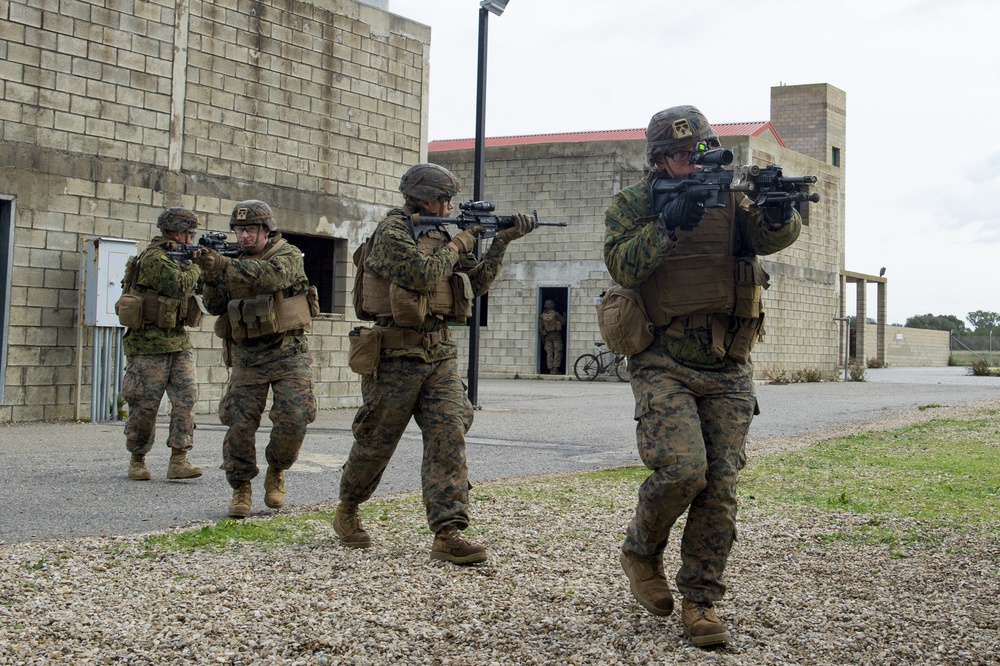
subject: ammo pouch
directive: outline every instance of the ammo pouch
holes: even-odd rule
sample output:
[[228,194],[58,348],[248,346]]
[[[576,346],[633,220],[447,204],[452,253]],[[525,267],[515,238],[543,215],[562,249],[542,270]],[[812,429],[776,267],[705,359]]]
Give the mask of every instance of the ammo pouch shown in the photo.
[[186,311],[183,317],[183,324],[188,327],[199,327],[204,313],[201,301],[197,296],[192,294],[188,298],[186,302]]
[[348,364],[352,371],[363,376],[375,375],[379,364],[381,353],[381,333],[375,328],[354,327],[349,334],[349,341]]
[[232,331],[232,339],[237,342],[250,338],[256,338],[277,333],[277,319],[274,309],[274,301],[270,294],[242,299],[233,299],[228,304],[227,314]]
[[353,255],[353,262],[356,268],[355,279],[352,294],[352,300],[355,313],[357,318],[364,321],[375,321],[378,312],[365,309],[364,304],[364,285],[366,277],[366,272],[364,263],[371,251],[374,240],[373,236],[365,240],[365,242],[358,246]]
[[644,351],[652,343],[654,336],[653,327],[648,318],[641,296],[638,291],[615,285],[607,290],[597,307],[598,321],[601,336],[612,351],[628,356]]
[[750,354],[756,342],[763,337],[764,333],[763,325],[765,313],[761,311],[758,318],[739,318],[737,328],[726,355],[733,360],[742,365],[748,362]]
[[454,299],[454,308],[452,318],[459,323],[465,323],[468,318],[472,316],[472,308],[474,296],[469,276],[463,272],[455,272],[449,279]]
[[392,318],[397,326],[404,327],[416,327],[422,324],[430,309],[428,296],[409,290],[394,283],[389,284],[389,298]]
[[143,298],[133,293],[123,293],[115,304],[115,312],[119,319],[121,325],[134,330],[143,330],[145,323],[145,319],[143,315]]
[[736,318],[757,319],[761,314],[761,290],[769,288],[769,275],[761,266],[756,256],[737,258],[735,266],[735,274],[736,296],[733,314]]
[[156,326],[165,329],[173,329],[184,322],[179,320],[181,300],[161,295],[157,298],[159,305],[156,317]]

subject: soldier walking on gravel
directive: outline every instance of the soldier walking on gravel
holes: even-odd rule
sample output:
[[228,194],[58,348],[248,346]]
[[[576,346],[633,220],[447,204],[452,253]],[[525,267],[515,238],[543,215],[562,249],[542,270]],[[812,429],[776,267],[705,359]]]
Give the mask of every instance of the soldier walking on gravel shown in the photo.
[[356,304],[359,318],[376,321],[374,328],[357,330],[352,339],[351,356],[367,358],[366,368],[352,362],[352,368],[362,374],[363,403],[353,422],[354,443],[343,471],[334,529],[345,546],[368,548],[372,541],[358,518],[358,506],[372,496],[411,417],[416,419],[423,436],[422,489],[428,524],[435,536],[430,558],[464,565],[487,560],[486,549],[463,540],[459,533],[468,526],[469,485],[464,436],[473,422],[473,410],[458,371],[457,350],[447,323],[465,323],[471,312],[471,299],[486,292],[499,272],[507,245],[533,230],[535,222],[528,216],[516,215],[516,226],[499,231],[479,264],[472,252],[482,227],[473,227],[451,236],[444,224],[415,238],[409,215],[451,216],[451,199],[460,189],[457,179],[447,170],[434,164],[419,163],[404,173],[399,188],[405,197],[405,206],[391,210],[375,231],[367,257],[357,254],[362,273],[361,305]]
[[237,258],[228,258],[209,248],[199,250],[193,260],[202,267],[205,283],[204,298],[207,311],[218,316],[214,332],[224,340],[224,360],[231,369],[230,383],[219,407],[220,419],[228,428],[223,445],[223,468],[234,492],[227,513],[236,519],[249,516],[252,506],[251,480],[258,475],[255,437],[271,390],[272,404],[269,415],[273,428],[264,454],[268,465],[264,482],[266,506],[277,509],[285,505],[285,471],[296,462],[308,425],[315,420],[317,408],[313,391],[311,361],[306,336],[318,307],[305,274],[302,251],[281,238],[271,207],[259,199],[239,202],[231,213],[230,226],[241,249]]
[[745,441],[752,417],[757,411],[749,352],[762,331],[761,290],[768,281],[756,258],[788,247],[800,236],[801,218],[790,202],[761,210],[740,194],[728,193],[725,207],[708,209],[687,191],[655,211],[649,194],[655,178],[684,179],[697,168],[688,160],[693,150],[719,147],[718,138],[705,117],[693,106],[678,106],[654,114],[647,131],[646,157],[651,170],[642,183],[620,190],[607,211],[604,260],[614,281],[638,293],[647,318],[634,332],[647,334],[632,341],[642,349],[629,351],[629,371],[636,402],[636,437],[640,458],[652,472],[639,488],[637,505],[622,547],[621,562],[634,597],[650,613],[669,616],[674,603],[663,569],[664,550],[675,521],[687,510],[686,525],[680,543],[681,566],[674,581],[683,597],[682,622],[693,645],[704,646],[726,643],[730,635],[713,607],[725,594],[724,570],[736,535],[736,473],[746,464]]
[[195,425],[193,411],[197,395],[196,372],[193,349],[186,328],[200,324],[201,310],[195,296],[201,274],[199,266],[177,262],[167,254],[170,244],[192,242],[198,223],[198,216],[186,208],[172,207],[160,213],[156,224],[162,235],[153,238],[145,251],[128,263],[123,281],[123,299],[115,306],[121,320],[128,328],[122,341],[127,363],[121,391],[130,409],[125,426],[126,447],[131,455],[128,475],[131,480],[150,480],[151,474],[145,459],[154,443],[157,412],[165,391],[171,403],[170,422],[166,444],[172,450],[165,478],[173,480],[199,478],[203,471],[188,461],[187,454],[192,448]]

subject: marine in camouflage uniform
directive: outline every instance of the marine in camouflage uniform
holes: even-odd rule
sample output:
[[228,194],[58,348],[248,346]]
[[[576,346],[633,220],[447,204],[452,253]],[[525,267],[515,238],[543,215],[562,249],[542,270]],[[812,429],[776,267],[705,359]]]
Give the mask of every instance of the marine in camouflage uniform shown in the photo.
[[[672,107],[653,116],[647,131],[647,160],[653,169],[642,183],[619,191],[607,212],[604,258],[612,278],[622,286],[638,290],[654,327],[654,340],[647,349],[628,358],[634,398],[638,454],[651,473],[640,487],[634,517],[628,526],[620,558],[636,600],[654,615],[669,615],[674,605],[663,571],[663,554],[673,524],[687,510],[687,520],[680,544],[681,566],[675,580],[684,599],[682,620],[693,645],[704,646],[725,643],[730,636],[712,606],[725,594],[724,569],[736,536],[736,482],[738,470],[745,466],[745,438],[757,407],[747,341],[756,338],[763,315],[747,319],[737,317],[733,308],[739,304],[731,273],[739,257],[760,269],[755,258],[789,247],[800,234],[801,219],[790,203],[776,209],[758,209],[742,196],[730,194],[726,208],[705,209],[702,203],[685,193],[658,211],[652,210],[649,189],[653,177],[683,178],[694,170],[687,157],[699,142],[710,148],[720,145],[705,117],[694,106]],[[758,272],[757,287],[767,285]],[[699,306],[713,301],[717,309]],[[698,285],[684,293],[684,284]]]
[[[256,437],[270,389],[273,403],[268,414],[273,426],[264,455],[268,465],[265,477],[265,505],[281,509],[285,500],[285,472],[297,459],[308,425],[316,419],[317,406],[313,390],[311,362],[306,336],[309,325],[309,287],[300,250],[282,239],[270,207],[264,201],[250,200],[236,204],[229,223],[241,247],[237,258],[228,258],[210,249],[200,250],[193,260],[201,265],[205,275],[204,302],[209,313],[219,315],[215,331],[224,341],[224,356],[231,369],[230,381],[219,407],[220,420],[228,429],[223,442],[223,468],[233,492],[228,515],[238,518],[249,516],[252,502],[251,480],[258,475]],[[281,303],[298,304],[288,317]]]
[[[558,374],[563,360],[564,342],[563,337],[566,318],[564,314],[555,311],[556,305],[553,300],[546,300],[543,305],[543,314],[539,318],[539,331],[546,356],[546,367],[551,375]],[[543,319],[544,315],[549,312],[553,312],[559,324],[559,330],[546,331]]]
[[469,487],[464,436],[473,422],[473,409],[458,371],[457,350],[445,320],[465,322],[466,314],[394,314],[398,301],[389,306],[389,293],[420,299],[461,276],[468,275],[468,296],[485,294],[500,270],[507,244],[535,228],[531,217],[516,215],[516,227],[500,231],[478,264],[472,252],[480,226],[450,236],[444,225],[415,239],[408,216],[416,213],[447,218],[453,209],[450,198],[460,190],[458,181],[447,169],[423,162],[410,168],[401,179],[400,190],[406,197],[405,207],[392,210],[376,229],[371,250],[364,263],[364,297],[366,308],[377,290],[385,300],[372,313],[381,341],[381,354],[376,372],[362,377],[363,404],[353,422],[354,443],[342,473],[339,503],[333,526],[344,545],[367,548],[372,542],[358,519],[358,506],[372,496],[411,417],[415,418],[423,436],[422,491],[428,524],[435,536],[430,558],[461,564],[486,561],[486,549],[463,540],[458,534],[468,526]]
[[[193,446],[194,421],[193,410],[197,395],[194,354],[180,309],[197,306],[192,300],[199,283],[201,270],[187,262],[182,265],[166,254],[171,243],[183,243],[192,240],[199,218],[191,210],[172,206],[158,215],[157,226],[162,234],[153,238],[146,250],[139,255],[130,269],[131,284],[123,285],[144,300],[142,327],[128,328],[122,340],[127,362],[121,393],[128,404],[129,414],[125,426],[126,447],[131,455],[128,477],[134,480],[148,480],[152,477],[144,459],[154,445],[157,413],[165,391],[171,405],[167,445],[172,451],[167,473],[167,479],[185,479],[201,477],[202,470],[191,465],[186,456]],[[173,309],[164,312],[164,317],[159,317],[160,297],[173,300]]]

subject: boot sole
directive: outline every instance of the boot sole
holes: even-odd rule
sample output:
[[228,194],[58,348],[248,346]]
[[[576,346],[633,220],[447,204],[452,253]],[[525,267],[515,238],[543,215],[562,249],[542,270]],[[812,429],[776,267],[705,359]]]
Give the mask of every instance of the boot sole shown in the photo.
[[285,502],[283,498],[280,501],[270,500],[265,496],[264,502],[267,507],[274,509],[279,509],[283,507]]
[[728,632],[698,636],[691,636],[689,632],[685,630],[685,633],[688,637],[691,644],[697,647],[704,647],[716,645],[724,645],[728,642],[730,637]]
[[341,544],[348,547],[362,549],[369,548],[373,545],[371,541],[355,542],[346,541],[338,537]]
[[146,481],[151,480],[151,474],[141,475],[131,475],[130,473],[129,478],[130,480],[141,481]]
[[626,567],[627,559],[623,552],[620,556],[620,562],[629,584],[630,591],[635,601],[647,611],[654,615],[662,617],[669,616],[673,610],[673,605],[672,601],[669,609],[662,609],[654,606],[640,597],[631,579],[628,575]]
[[458,557],[445,553],[432,551],[430,555],[430,560],[444,561],[456,564],[471,564],[485,562],[488,558],[487,553],[477,553],[462,557]]
[[249,517],[250,513],[251,513],[249,509],[245,510],[241,509],[230,509],[228,515],[229,517],[234,518],[244,518]]
[[166,477],[169,480],[181,480],[199,478],[204,474],[201,470],[196,473],[183,475],[184,474],[174,474],[168,473]]

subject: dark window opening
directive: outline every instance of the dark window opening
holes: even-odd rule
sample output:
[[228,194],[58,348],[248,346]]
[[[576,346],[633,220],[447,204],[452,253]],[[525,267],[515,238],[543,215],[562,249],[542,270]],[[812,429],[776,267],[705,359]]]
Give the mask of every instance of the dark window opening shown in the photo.
[[833,166],[839,167],[841,162],[841,150],[837,147],[832,147],[831,162]]
[[346,240],[326,237],[302,235],[282,232],[282,237],[295,246],[303,253],[305,271],[310,283],[317,288],[321,312],[344,314],[347,297],[346,250],[347,244]]

